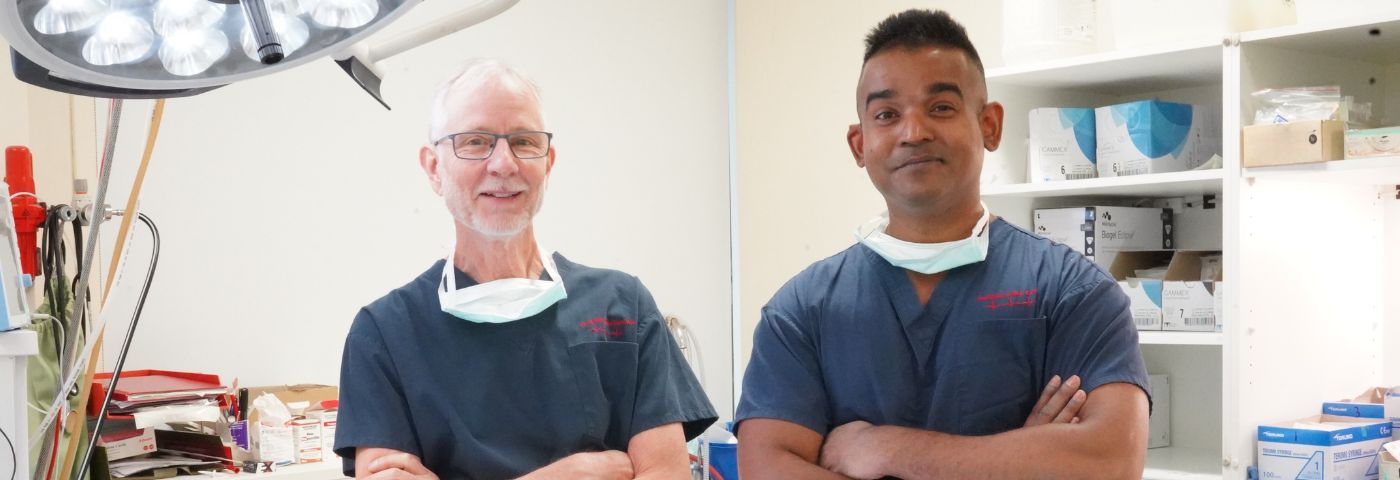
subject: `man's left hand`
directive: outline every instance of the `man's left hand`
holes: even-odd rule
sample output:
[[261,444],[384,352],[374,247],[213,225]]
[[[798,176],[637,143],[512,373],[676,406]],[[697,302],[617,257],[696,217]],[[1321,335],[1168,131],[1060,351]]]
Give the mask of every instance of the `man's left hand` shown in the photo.
[[843,425],[833,430],[826,436],[819,460],[822,467],[836,473],[857,479],[876,479],[885,476],[882,470],[882,457],[887,451],[880,446],[874,437],[878,432],[878,427],[863,421],[855,421]]
[[372,480],[438,480],[438,477],[426,468],[417,456],[407,453],[400,452],[375,459],[370,465],[367,479]]

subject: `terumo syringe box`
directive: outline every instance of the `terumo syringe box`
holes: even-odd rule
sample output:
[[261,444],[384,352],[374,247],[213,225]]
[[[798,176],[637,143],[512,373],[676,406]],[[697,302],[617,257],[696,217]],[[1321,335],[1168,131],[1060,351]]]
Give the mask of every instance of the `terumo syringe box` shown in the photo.
[[1262,425],[1258,427],[1258,471],[1260,480],[1376,480],[1379,475],[1379,456],[1380,447],[1391,439],[1391,427],[1389,421],[1325,415],[1318,415],[1294,421]]

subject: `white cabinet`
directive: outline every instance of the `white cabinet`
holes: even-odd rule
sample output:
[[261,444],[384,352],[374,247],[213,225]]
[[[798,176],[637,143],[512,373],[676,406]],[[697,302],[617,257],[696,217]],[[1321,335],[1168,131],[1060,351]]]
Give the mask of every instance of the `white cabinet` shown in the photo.
[[[1288,27],[1238,34],[1217,42],[1131,52],[1116,52],[988,71],[990,97],[1005,104],[1007,118],[1001,150],[986,157],[983,197],[993,211],[1015,224],[1030,227],[1032,209],[1080,205],[1134,204],[1166,198],[1182,198],[1177,219],[1179,249],[1223,249],[1227,285],[1221,333],[1143,332],[1140,336],[1150,372],[1170,374],[1172,379],[1172,447],[1148,452],[1146,479],[1245,478],[1247,468],[1255,463],[1256,425],[1318,413],[1322,401],[1352,396],[1371,386],[1400,384],[1400,249],[1400,157],[1347,160],[1319,164],[1243,169],[1239,130],[1252,121],[1255,105],[1249,93],[1267,87],[1340,85],[1344,94],[1373,105],[1374,127],[1400,125],[1400,13],[1359,23]],[[1147,98],[1207,105],[1221,114],[1224,169],[1035,184],[1026,184],[1027,112],[1039,107],[1094,107]]]
[[38,335],[32,331],[21,329],[0,332],[0,434],[0,478],[26,480],[31,477],[28,467],[29,457],[27,367],[27,357],[38,353]]

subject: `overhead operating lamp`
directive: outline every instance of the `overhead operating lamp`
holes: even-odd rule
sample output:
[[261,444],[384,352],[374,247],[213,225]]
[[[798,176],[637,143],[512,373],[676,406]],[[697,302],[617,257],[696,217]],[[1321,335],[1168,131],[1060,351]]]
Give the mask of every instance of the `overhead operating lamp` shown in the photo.
[[377,62],[490,18],[513,6],[519,0],[486,0],[472,3],[453,14],[429,22],[374,46],[364,40],[424,0],[0,0],[0,31],[10,44],[13,69],[17,79],[43,88],[72,94],[108,98],[168,98],[195,95],[238,81],[274,73],[329,56],[372,96],[387,108],[379,89],[382,78]]

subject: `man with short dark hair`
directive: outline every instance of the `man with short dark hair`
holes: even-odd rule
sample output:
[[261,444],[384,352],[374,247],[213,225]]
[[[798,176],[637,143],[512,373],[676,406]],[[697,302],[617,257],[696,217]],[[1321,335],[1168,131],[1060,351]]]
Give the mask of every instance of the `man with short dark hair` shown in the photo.
[[989,101],[982,64],[963,27],[942,11],[911,10],[888,17],[870,33],[855,102],[860,123],[850,126],[847,137],[852,154],[885,199],[888,212],[856,230],[857,244],[804,270],[782,287],[763,309],[737,412],[741,470],[744,480],[803,478],[1140,478],[1143,469],[1149,408],[1147,376],[1125,295],[1102,269],[1067,247],[1036,236],[991,215],[980,201],[979,179],[984,153],[999,147],[1004,112],[1000,104]]

